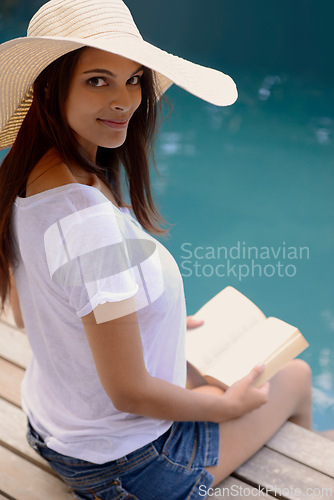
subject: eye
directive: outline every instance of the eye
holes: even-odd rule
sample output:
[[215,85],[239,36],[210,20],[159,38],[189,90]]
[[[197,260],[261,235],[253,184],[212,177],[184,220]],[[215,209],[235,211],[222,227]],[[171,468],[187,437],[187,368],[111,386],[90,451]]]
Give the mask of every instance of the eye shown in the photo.
[[88,80],[87,79],[88,84],[94,87],[102,87],[107,85],[107,84],[104,78],[100,77],[93,77]]
[[132,76],[127,82],[128,84],[133,85],[138,85],[140,82],[142,75],[134,75],[136,76]]

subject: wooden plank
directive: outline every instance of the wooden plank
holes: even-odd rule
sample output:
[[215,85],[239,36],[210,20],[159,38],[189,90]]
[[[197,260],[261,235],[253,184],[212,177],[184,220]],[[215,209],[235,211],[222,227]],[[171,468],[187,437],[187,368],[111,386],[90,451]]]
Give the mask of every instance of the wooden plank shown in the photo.
[[28,443],[26,438],[27,424],[27,417],[21,409],[2,399],[0,399],[0,445],[5,447],[21,456],[27,460],[37,465],[50,473],[55,474],[49,465],[38,453],[34,451]]
[[61,480],[36,466],[26,461],[22,458],[8,450],[0,446],[0,468],[1,472],[0,479],[0,490],[18,500],[73,500],[73,497],[68,488]]
[[20,407],[20,387],[24,374],[24,370],[1,358],[0,359],[0,397]]
[[266,492],[274,496],[274,492],[279,495],[288,500],[308,500],[315,498],[318,500],[327,499],[334,495],[334,479],[274,451],[264,447],[240,467],[236,471],[237,477],[244,481],[259,484],[266,488]]
[[13,327],[5,323],[0,322],[0,356],[10,361],[25,369],[29,363],[32,353],[27,336],[24,330],[22,330]]
[[255,486],[250,485],[236,478],[229,476],[225,480],[215,487],[210,490],[207,490],[208,495],[207,498],[222,498],[226,499],[232,498],[235,500],[245,500],[245,498],[255,498],[268,499],[273,498],[265,493],[262,492]]
[[267,442],[267,447],[305,464],[334,478],[334,442],[327,438],[290,422],[288,422]]

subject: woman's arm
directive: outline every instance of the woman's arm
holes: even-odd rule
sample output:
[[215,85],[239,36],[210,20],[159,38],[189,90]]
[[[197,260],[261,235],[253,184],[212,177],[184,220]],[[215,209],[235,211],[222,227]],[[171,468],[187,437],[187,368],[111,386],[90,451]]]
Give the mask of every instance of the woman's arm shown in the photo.
[[[82,320],[94,359],[98,374],[104,389],[118,410],[155,418],[179,421],[212,421],[217,422],[234,418],[250,411],[264,404],[267,400],[268,387],[257,389],[252,384],[256,377],[261,373],[261,369],[257,367],[246,377],[226,391],[224,395],[209,394],[201,391],[185,389],[161,379],[152,376],[146,371],[141,340],[136,313],[132,313],[126,316],[97,324],[95,320],[94,311],[81,319]],[[117,303],[108,306],[118,308]]]
[[13,275],[11,268],[10,269],[10,281],[9,296],[10,304],[15,322],[18,328],[24,328],[24,324],[21,312],[18,295]]

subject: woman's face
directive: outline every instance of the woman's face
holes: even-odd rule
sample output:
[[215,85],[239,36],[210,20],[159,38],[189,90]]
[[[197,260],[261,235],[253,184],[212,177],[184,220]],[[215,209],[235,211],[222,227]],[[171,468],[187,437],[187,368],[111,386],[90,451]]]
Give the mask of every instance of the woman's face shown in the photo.
[[97,147],[116,148],[122,145],[126,138],[129,121],[141,102],[141,86],[140,79],[144,72],[141,65],[133,61],[117,55],[93,48],[85,48],[74,70],[65,105],[65,112],[68,123],[74,132],[77,139],[91,160],[95,161]]

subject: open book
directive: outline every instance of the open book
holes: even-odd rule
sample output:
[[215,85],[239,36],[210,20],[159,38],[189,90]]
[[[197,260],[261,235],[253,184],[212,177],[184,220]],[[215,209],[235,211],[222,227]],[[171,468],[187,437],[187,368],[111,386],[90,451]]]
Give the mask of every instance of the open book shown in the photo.
[[234,288],[229,286],[221,291],[201,308],[193,317],[204,320],[204,325],[187,331],[186,340],[186,359],[197,368],[202,374],[211,376],[229,386],[247,374],[255,365],[265,363],[265,370],[258,378],[255,385],[259,387],[273,376],[278,370],[308,347],[308,343],[297,328],[276,318],[270,317],[266,318],[262,311],[246,297]]

